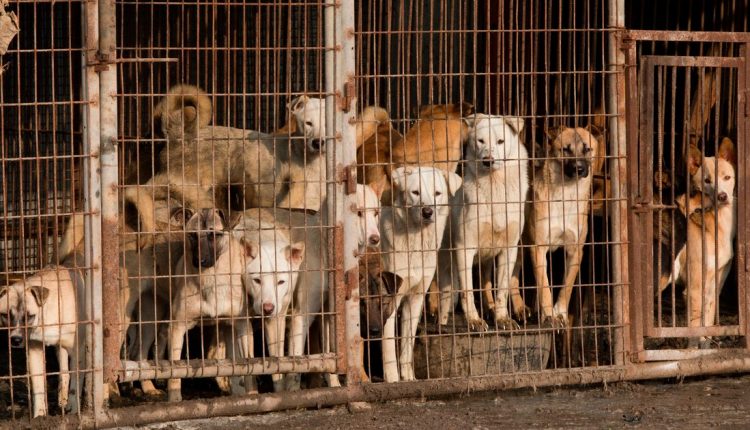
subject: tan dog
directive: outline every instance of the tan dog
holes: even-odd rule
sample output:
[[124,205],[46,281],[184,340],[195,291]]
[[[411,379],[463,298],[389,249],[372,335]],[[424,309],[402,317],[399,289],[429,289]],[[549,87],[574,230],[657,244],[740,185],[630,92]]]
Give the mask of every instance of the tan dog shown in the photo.
[[362,123],[367,125],[368,117],[372,117],[371,124],[376,124],[375,130],[367,134],[361,132],[358,142],[357,160],[358,166],[358,181],[373,188],[380,198],[384,190],[389,187],[388,167],[391,162],[391,146],[403,140],[403,136],[392,126],[387,112],[381,108],[373,107],[368,107],[362,115]]
[[[588,128],[572,128],[562,127],[558,132],[549,134],[549,150],[541,166],[536,169],[532,180],[533,202],[526,230],[528,242],[534,244],[531,253],[537,287],[537,296],[541,308],[540,323],[556,327],[563,327],[568,325],[568,306],[574,283],[578,274],[588,230],[588,218],[592,185],[592,162],[599,154],[600,142]],[[547,273],[547,254],[561,247],[565,250],[565,268],[564,285],[553,308],[552,290]]]
[[[695,192],[689,197],[683,194],[676,199],[677,206],[687,219],[687,243],[680,249],[674,264],[672,277],[659,285],[659,292],[663,291],[673,280],[686,283],[688,300],[688,327],[708,327],[716,324],[717,301],[730,270],[734,255],[733,243],[737,226],[737,207],[735,193],[736,174],[735,170],[736,154],[733,142],[726,138],[722,140],[716,157],[703,157],[699,165],[691,174],[691,185]],[[702,338],[700,343],[705,343],[708,339]],[[693,161],[695,154],[691,153],[690,157]]]
[[[32,417],[47,415],[46,374],[44,352],[45,346],[57,346],[60,369],[60,381],[58,391],[58,402],[60,407],[69,411],[79,412],[80,383],[81,373],[77,372],[84,369],[82,360],[85,352],[85,326],[79,326],[79,321],[89,321],[83,305],[84,289],[83,279],[77,269],[71,269],[61,266],[50,266],[25,279],[7,287],[0,287],[0,326],[9,328],[10,345],[15,348],[27,348],[27,364],[31,382]],[[71,385],[70,365],[71,361],[75,372]]]

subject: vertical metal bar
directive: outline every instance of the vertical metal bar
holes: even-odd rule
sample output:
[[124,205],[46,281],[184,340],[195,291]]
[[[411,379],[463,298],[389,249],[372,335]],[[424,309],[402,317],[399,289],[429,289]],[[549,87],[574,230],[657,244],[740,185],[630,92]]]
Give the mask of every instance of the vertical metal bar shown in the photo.
[[[100,413],[104,402],[102,363],[101,288],[102,277],[101,266],[101,186],[99,172],[100,136],[100,78],[96,69],[97,55],[99,48],[99,2],[84,2],[85,23],[84,34],[85,41],[83,98],[86,102],[83,120],[83,153],[88,155],[83,164],[84,212],[85,210],[84,237],[88,240],[84,249],[85,266],[90,268],[86,281],[85,309],[92,314],[87,316],[86,321],[94,321],[93,327],[87,324],[85,331],[85,342],[88,351],[85,355],[86,370],[95,369],[93,373],[87,373],[85,386],[89,404],[93,406],[94,414]],[[74,371],[79,366],[74,364]]]
[[625,162],[627,154],[626,113],[626,70],[625,51],[619,47],[621,32],[624,28],[624,0],[609,0],[608,9],[608,68],[610,72],[607,76],[607,114],[616,114],[609,118],[610,135],[608,153],[614,157],[614,165],[610,163],[612,197],[608,212],[611,216],[611,230],[613,245],[611,251],[613,284],[613,308],[615,324],[621,326],[614,330],[615,365],[624,365],[626,352],[630,350],[629,331],[624,329],[629,321],[629,305],[627,291],[629,279],[627,254],[628,228],[627,222],[628,218],[627,191],[627,166]]
[[95,312],[97,321],[102,321],[99,327],[102,331],[96,339],[101,339],[102,349],[102,360],[103,376],[105,382],[116,382],[116,372],[120,367],[119,351],[122,344],[120,321],[119,266],[118,255],[119,251],[118,220],[118,182],[117,129],[118,120],[117,111],[117,68],[114,62],[116,58],[116,12],[114,0],[100,0],[99,13],[99,53],[100,59],[109,63],[106,67],[100,67],[100,122],[101,214],[101,236],[99,242],[95,241],[92,245],[99,248],[102,260],[101,271],[103,276],[100,290],[94,293],[98,295],[95,305],[100,306]]
[[735,149],[739,152],[737,170],[737,194],[739,202],[737,218],[744,227],[737,230],[737,241],[739,249],[737,262],[738,284],[739,317],[738,321],[741,332],[745,338],[745,348],[750,349],[750,316],[748,312],[750,301],[750,293],[748,286],[748,272],[750,272],[748,253],[750,249],[747,244],[748,237],[750,237],[750,223],[745,222],[748,215],[748,206],[750,202],[750,188],[747,181],[750,180],[750,164],[746,161],[750,153],[747,148],[748,136],[750,129],[750,124],[748,112],[748,88],[750,88],[750,47],[747,43],[740,46],[740,55],[745,62],[738,70],[737,75],[738,79],[737,88],[738,107],[737,112],[737,145]]

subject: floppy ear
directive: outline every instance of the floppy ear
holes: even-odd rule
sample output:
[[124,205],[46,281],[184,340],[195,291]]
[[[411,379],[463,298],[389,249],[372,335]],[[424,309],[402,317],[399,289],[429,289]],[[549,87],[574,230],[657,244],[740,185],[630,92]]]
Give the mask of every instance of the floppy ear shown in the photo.
[[685,215],[687,215],[687,207],[686,209],[687,202],[687,198],[686,194],[682,194],[675,198],[675,203],[680,211],[681,212]]
[[695,144],[690,144],[688,148],[688,155],[687,159],[688,171],[691,176],[695,174],[701,165],[703,160],[703,155],[699,149]]
[[44,287],[38,286],[29,287],[29,291],[34,298],[38,306],[40,307],[44,304],[47,299],[49,295],[49,289]]
[[727,137],[724,137],[721,142],[717,154],[718,158],[724,159],[734,166],[738,165],[737,164],[735,146],[732,140]]
[[390,295],[394,295],[398,290],[402,284],[403,280],[400,276],[396,274],[391,272],[383,271],[380,275],[382,281],[386,289],[386,292]]
[[520,134],[524,127],[525,122],[523,118],[519,117],[509,116],[504,118],[507,125],[514,131],[516,135]]
[[294,114],[302,111],[309,100],[308,96],[304,95],[298,97],[291,100],[287,106],[289,111]]
[[411,170],[410,170],[405,167],[399,167],[391,172],[391,183],[394,188],[403,189],[406,177],[411,174]]
[[464,126],[468,129],[473,129],[475,126],[477,118],[476,115],[472,115],[462,118],[462,119]]
[[549,141],[554,141],[563,131],[567,129],[567,127],[563,125],[560,125],[562,126],[556,127],[545,128],[545,133]]
[[450,195],[454,195],[461,186],[462,184],[462,178],[456,174],[451,172],[447,172],[443,171],[446,181]]
[[588,124],[584,129],[594,136],[594,138],[598,138],[603,137],[604,133],[604,132],[600,127],[595,124]]
[[259,245],[255,243],[248,241],[243,236],[240,240],[241,244],[242,244],[245,256],[253,260],[258,257],[259,249]]
[[171,210],[170,216],[170,220],[171,220],[182,226],[186,225],[189,219],[193,217],[194,213],[191,209],[184,207],[176,207]]
[[285,250],[285,255],[286,257],[294,267],[299,267],[303,261],[304,255],[305,246],[304,242],[298,242],[288,246]]
[[2,286],[4,287],[0,287],[0,299],[6,295],[8,291],[8,287],[6,286]]

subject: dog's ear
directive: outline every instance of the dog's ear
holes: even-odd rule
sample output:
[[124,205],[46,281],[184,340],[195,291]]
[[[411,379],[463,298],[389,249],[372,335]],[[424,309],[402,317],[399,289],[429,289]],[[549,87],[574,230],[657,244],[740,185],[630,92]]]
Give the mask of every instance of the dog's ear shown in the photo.
[[468,129],[473,129],[475,126],[478,118],[477,118],[476,114],[472,114],[462,118],[463,125]]
[[732,140],[727,137],[724,137],[721,142],[719,146],[717,154],[718,158],[724,159],[734,166],[738,165],[737,164],[735,146]]
[[406,167],[400,167],[391,171],[391,183],[393,187],[399,189],[403,189],[405,182],[406,177],[411,174],[411,170]]
[[687,161],[689,175],[694,176],[702,164],[703,160],[703,155],[699,148],[694,144],[690,144],[688,148]]
[[179,206],[172,209],[170,215],[170,221],[172,221],[179,225],[184,227],[187,223],[189,219],[193,217],[194,213],[191,209],[184,207]]
[[509,116],[504,118],[507,125],[514,131],[516,135],[520,134],[524,127],[525,123],[524,119],[520,117]]
[[207,228],[217,230],[224,230],[227,224],[226,221],[226,217],[222,209],[215,208],[211,208],[209,209],[202,209],[204,220],[205,218],[206,226]]
[[384,176],[382,176],[379,181],[373,183],[369,185],[369,186],[376,196],[378,201],[380,201],[385,190],[387,183],[387,178]]
[[2,299],[8,292],[8,286],[4,286],[0,287],[0,299]]
[[395,295],[403,282],[403,278],[396,274],[391,272],[384,271],[380,273],[380,276],[387,293],[390,295]]
[[240,237],[240,243],[242,244],[245,256],[253,260],[258,257],[259,251],[259,245],[250,241],[246,240],[245,237]]
[[687,198],[686,194],[681,194],[675,198],[675,203],[680,211],[681,212],[685,215],[687,215],[687,207],[686,209],[687,202]]
[[604,130],[595,124],[588,124],[584,129],[590,133],[594,138],[598,140],[604,136]]
[[302,111],[309,100],[309,97],[305,95],[302,95],[298,97],[291,100],[287,106],[289,111],[293,114],[296,114]]
[[304,257],[305,246],[304,242],[297,242],[285,248],[285,256],[295,268],[300,266],[302,262]]
[[468,115],[473,115],[475,112],[473,104],[466,102],[462,102],[460,105],[460,115],[463,117],[470,116]]
[[551,127],[545,128],[545,133],[550,142],[551,142],[555,141],[560,134],[565,130],[567,129],[567,127],[563,125],[556,127]]
[[671,177],[668,171],[658,171],[654,173],[654,185],[657,190],[664,190],[668,189],[672,187]]
[[451,196],[455,195],[455,194],[462,185],[462,178],[458,175],[454,173],[441,170],[444,174],[448,188],[448,190]]
[[48,288],[43,287],[39,286],[29,286],[29,291],[32,296],[39,307],[40,307],[44,304],[48,297],[50,292]]

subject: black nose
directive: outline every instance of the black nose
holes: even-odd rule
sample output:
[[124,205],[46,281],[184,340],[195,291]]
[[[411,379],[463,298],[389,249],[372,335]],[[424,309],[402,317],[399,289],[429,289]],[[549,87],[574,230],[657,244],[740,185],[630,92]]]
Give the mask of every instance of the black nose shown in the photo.
[[377,336],[379,335],[381,331],[380,327],[371,325],[369,328],[369,333],[372,335]]
[[17,348],[22,347],[23,345],[23,338],[20,336],[12,336],[10,339],[11,345],[12,347]]
[[380,242],[380,236],[378,235],[374,235],[374,234],[370,236],[368,240],[370,245],[375,246],[379,244]]
[[428,207],[423,207],[421,213],[422,211],[422,214],[423,218],[428,219],[432,218],[434,211],[432,208]]
[[322,147],[322,143],[321,139],[314,139],[310,141],[310,148],[314,150],[315,151],[320,151]]
[[491,157],[485,157],[482,159],[482,163],[484,167],[491,167],[494,161]]
[[719,202],[726,202],[728,198],[728,197],[727,193],[723,192],[720,192],[717,197]]
[[577,166],[576,168],[576,172],[579,177],[583,177],[587,176],[588,170],[585,166]]

